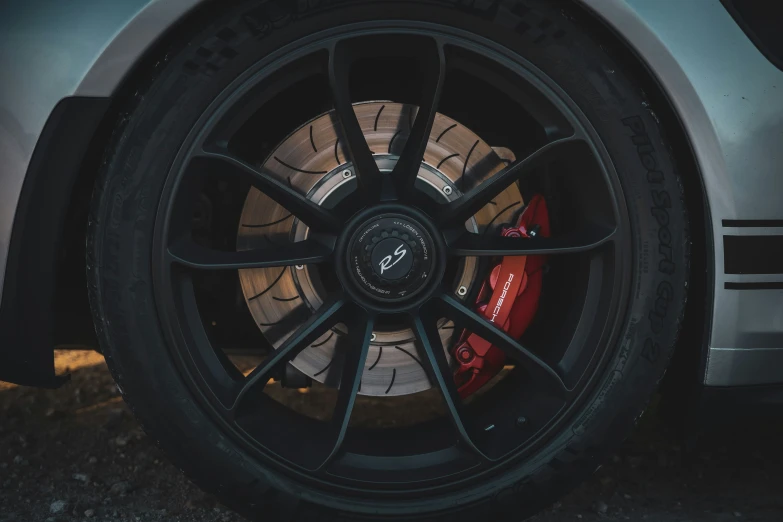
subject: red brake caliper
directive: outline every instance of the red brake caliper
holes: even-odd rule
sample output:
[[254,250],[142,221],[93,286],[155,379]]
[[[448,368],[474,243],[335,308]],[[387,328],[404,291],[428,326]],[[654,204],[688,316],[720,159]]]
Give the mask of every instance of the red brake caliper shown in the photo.
[[[480,313],[489,321],[500,327],[512,337],[518,339],[526,330],[536,313],[542,285],[542,269],[547,256],[506,256],[492,269],[488,278],[483,284],[476,301],[476,311]],[[504,367],[505,355],[501,350],[477,335],[466,330],[462,332],[453,354],[458,365],[455,378],[460,395],[464,398],[475,392],[495,376]],[[541,195],[535,195],[522,213],[516,226],[502,229],[502,235],[506,237],[530,238],[535,236],[548,238],[550,231],[546,202]]]

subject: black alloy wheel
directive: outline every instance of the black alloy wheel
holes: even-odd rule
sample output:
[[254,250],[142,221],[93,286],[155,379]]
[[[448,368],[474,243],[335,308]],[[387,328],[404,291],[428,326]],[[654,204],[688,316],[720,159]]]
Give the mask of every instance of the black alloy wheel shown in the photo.
[[[549,39],[543,44],[506,28],[491,31],[493,13],[421,5],[395,17],[399,4],[381,1],[367,9],[360,3],[295,14],[281,27],[248,22],[275,12],[274,3],[235,5],[173,56],[140,99],[117,139],[95,197],[90,240],[93,307],[109,365],[142,422],[197,482],[249,516],[352,518],[449,516],[454,521],[486,510],[517,518],[540,507],[594,468],[601,456],[626,434],[662,373],[677,331],[687,272],[687,229],[677,179],[650,115],[626,112],[640,94],[586,35],[550,7],[524,2],[510,12]],[[547,263],[537,318],[521,338],[512,338],[475,310],[476,295],[489,270],[503,256],[545,256]],[[492,385],[464,401],[458,394],[451,351],[462,330],[475,333],[504,352],[508,365]],[[368,426],[354,415],[364,402],[430,397],[436,389],[441,412],[421,421]],[[514,238],[499,235],[534,194],[544,195],[551,212],[552,237]],[[331,410],[307,416],[268,390],[288,381],[334,391]],[[667,195],[667,228],[671,272],[658,262],[661,220],[655,212],[656,190]],[[665,180],[650,191],[644,157],[636,155],[643,136]],[[588,57],[575,73],[555,65],[579,49]],[[236,365],[236,353],[257,354],[253,369]],[[621,89],[626,99],[590,83]],[[656,296],[674,311],[662,310]]]

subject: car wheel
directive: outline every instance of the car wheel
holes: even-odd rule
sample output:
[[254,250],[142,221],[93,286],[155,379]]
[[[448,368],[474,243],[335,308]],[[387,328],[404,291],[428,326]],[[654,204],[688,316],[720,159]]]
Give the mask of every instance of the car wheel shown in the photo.
[[474,520],[476,516],[518,520],[546,506],[589,475],[629,432],[665,371],[679,327],[686,297],[689,250],[687,219],[680,183],[660,130],[639,86],[572,17],[545,2],[524,1],[454,3],[450,2],[246,2],[233,5],[170,50],[143,84],[118,128],[94,194],[88,237],[88,272],[95,323],[106,359],[121,391],[146,430],[196,483],[247,516],[269,520]]

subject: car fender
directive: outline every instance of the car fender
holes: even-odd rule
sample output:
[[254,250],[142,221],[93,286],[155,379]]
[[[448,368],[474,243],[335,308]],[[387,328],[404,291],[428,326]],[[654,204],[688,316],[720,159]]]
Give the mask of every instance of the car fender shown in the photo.
[[65,2],[58,0],[28,0],[24,2],[6,2],[0,9],[0,68],[3,72],[0,93],[0,275],[0,379],[29,385],[56,386],[62,382],[54,376],[52,331],[53,297],[61,235],[70,193],[91,140],[109,105],[111,98],[133,68],[162,35],[199,4],[200,0],[82,0]]

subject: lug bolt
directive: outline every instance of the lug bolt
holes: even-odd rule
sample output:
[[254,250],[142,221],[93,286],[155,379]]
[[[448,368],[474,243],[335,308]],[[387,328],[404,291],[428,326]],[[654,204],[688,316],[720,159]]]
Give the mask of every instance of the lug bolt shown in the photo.
[[345,179],[352,177],[352,173],[351,170],[347,169],[342,171],[342,177]]
[[371,341],[375,341],[377,336],[376,335],[375,333],[372,333],[371,337]]
[[521,416],[517,418],[516,423],[517,427],[522,428],[520,427],[524,427],[527,423],[527,421],[526,417],[522,416]]
[[298,270],[302,270],[304,269],[304,265],[295,265],[295,268]]
[[460,296],[464,296],[466,295],[468,290],[467,289],[465,286],[460,286],[458,290],[457,289],[457,294]]
[[447,185],[442,188],[443,193],[448,196],[449,194],[450,196],[453,192],[453,188]]

